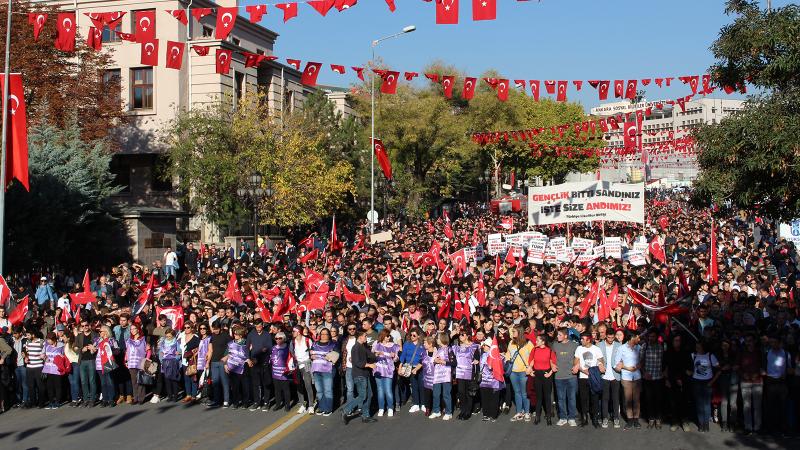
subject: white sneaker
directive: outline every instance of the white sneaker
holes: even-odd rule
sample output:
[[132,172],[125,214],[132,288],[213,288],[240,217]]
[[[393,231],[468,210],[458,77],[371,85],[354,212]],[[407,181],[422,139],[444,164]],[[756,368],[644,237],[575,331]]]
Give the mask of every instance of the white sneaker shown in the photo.
[[306,408],[305,405],[301,405],[298,410],[297,413],[298,414],[304,414],[306,412]]
[[310,415],[314,415],[316,407],[317,406],[313,405],[308,407],[307,406],[306,413]]
[[409,409],[409,413],[415,413],[420,411],[420,407],[418,405],[414,405]]
[[150,403],[155,404],[159,403],[160,399],[161,398],[157,395],[153,395],[150,401]]
[[572,427],[577,427],[577,423],[575,419],[569,419],[568,422],[569,426]]
[[392,408],[391,410],[390,408],[387,412],[387,417],[393,417],[394,415]]
[[567,424],[569,422],[565,419],[559,419],[556,424],[558,426],[563,426]]
[[423,405],[424,406],[420,406],[420,411],[424,412],[422,413],[427,413],[427,410],[425,406]]
[[384,413],[384,410],[383,409],[379,409],[376,415],[376,417],[383,417]]
[[439,413],[434,413],[436,412],[429,414],[429,419],[435,419],[441,417],[441,414]]
[[452,415],[450,414],[445,414],[442,418],[442,420],[447,421],[451,419],[452,417]]

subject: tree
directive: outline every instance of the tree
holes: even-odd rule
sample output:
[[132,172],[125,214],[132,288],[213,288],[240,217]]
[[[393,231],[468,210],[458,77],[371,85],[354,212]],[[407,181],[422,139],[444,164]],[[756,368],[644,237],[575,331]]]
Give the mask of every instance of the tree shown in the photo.
[[[127,120],[120,99],[120,84],[117,78],[104,79],[106,69],[110,67],[112,47],[106,45],[101,52],[96,52],[82,44],[86,39],[78,34],[75,53],[62,52],[55,49],[52,37],[55,33],[55,19],[60,9],[56,7],[38,3],[34,7],[27,1],[14,1],[12,5],[11,47],[10,66],[12,72],[22,72],[28,120],[31,125],[47,124],[62,128],[69,127],[72,120],[76,120],[84,139],[91,141],[108,137],[115,127]],[[28,13],[33,11],[47,13],[48,19],[37,41],[33,39],[32,27],[28,23]],[[3,37],[6,33],[6,4],[0,5],[0,29]],[[0,64],[4,65],[5,39],[0,39]],[[106,147],[109,152],[116,148],[115,140],[109,140]]]
[[760,92],[748,97],[745,108],[716,124],[702,126],[695,133],[699,149],[698,160],[701,171],[696,186],[695,203],[704,205],[729,201],[738,208],[758,208],[759,214],[775,219],[792,219],[800,215],[800,191],[795,187],[800,174],[797,158],[800,153],[800,137],[797,132],[800,127],[800,5],[788,5],[769,12],[760,10],[757,1],[729,0],[725,12],[737,16],[733,23],[722,28],[719,37],[710,47],[717,61],[711,68],[715,84],[721,88],[742,88],[746,82],[759,88]]
[[270,114],[267,104],[261,96],[249,96],[239,102],[233,112],[225,101],[181,113],[165,130],[164,138],[167,144],[170,163],[169,175],[175,177],[190,206],[220,226],[235,226],[247,220],[245,199],[237,197],[237,188],[246,185],[249,174],[253,171],[261,172],[264,184],[262,188],[271,190],[272,195],[264,198],[258,205],[261,224],[300,225],[311,224],[329,215],[344,205],[347,199],[353,197],[352,168],[347,161],[329,161],[320,133],[306,131],[301,113],[289,116],[282,123]]
[[44,123],[29,129],[29,166],[31,191],[27,192],[17,182],[12,185],[6,196],[6,262],[11,271],[47,266],[59,266],[78,269],[83,267],[117,263],[130,257],[124,253],[126,233],[110,198],[120,191],[113,183],[113,176],[109,171],[110,157],[107,140],[85,141],[82,137],[82,130],[74,119],[63,129]]

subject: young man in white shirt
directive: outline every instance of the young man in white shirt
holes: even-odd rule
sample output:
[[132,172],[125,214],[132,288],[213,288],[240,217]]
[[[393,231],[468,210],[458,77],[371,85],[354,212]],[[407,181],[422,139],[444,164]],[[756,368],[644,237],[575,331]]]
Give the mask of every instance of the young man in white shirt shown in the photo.
[[578,387],[580,400],[582,405],[582,426],[587,426],[589,422],[588,418],[591,416],[591,422],[595,428],[599,427],[598,415],[600,406],[600,395],[593,392],[590,385],[589,376],[589,369],[595,367],[599,369],[602,374],[605,371],[604,358],[600,348],[593,344],[592,335],[588,332],[584,332],[581,336],[581,345],[575,350],[574,364],[579,367]]

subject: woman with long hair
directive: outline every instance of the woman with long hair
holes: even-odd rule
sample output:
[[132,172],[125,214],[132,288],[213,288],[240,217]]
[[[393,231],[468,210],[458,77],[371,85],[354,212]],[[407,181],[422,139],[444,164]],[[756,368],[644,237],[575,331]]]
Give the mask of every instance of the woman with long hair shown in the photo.
[[512,364],[512,369],[509,377],[512,384],[516,413],[511,419],[511,421],[525,420],[527,422],[531,421],[530,408],[530,401],[527,395],[526,389],[528,365],[526,361],[530,360],[530,354],[534,347],[525,336],[523,328],[517,324],[511,330],[511,339],[505,354],[506,360]]
[[129,372],[132,384],[133,400],[134,404],[143,404],[145,396],[145,386],[139,383],[139,373],[142,369],[149,347],[141,331],[141,327],[135,323],[130,326],[130,335],[126,341],[126,346],[124,358],[124,362]]
[[115,396],[115,388],[112,373],[116,366],[113,355],[116,350],[116,340],[112,339],[112,333],[110,327],[102,325],[97,345],[97,355],[95,361],[95,368],[98,373],[100,379],[103,398],[100,407],[113,407],[117,404],[114,402]]
[[310,351],[311,365],[311,369],[316,390],[317,406],[317,415],[330,416],[333,410],[333,387],[335,367],[334,361],[336,356],[333,352],[337,352],[338,348],[338,344],[331,339],[331,331],[324,327],[319,329],[318,334],[318,340],[312,344]]
[[455,374],[456,376],[458,398],[460,406],[459,420],[466,420],[470,418],[473,408],[473,397],[470,393],[469,386],[473,377],[473,367],[478,365],[480,361],[480,357],[479,346],[471,341],[469,334],[469,328],[465,327],[459,331],[457,344],[452,347],[456,362]]
[[546,423],[548,426],[552,426],[552,405],[551,396],[553,389],[553,376],[558,369],[556,365],[556,356],[552,349],[547,345],[544,335],[538,335],[536,338],[536,345],[530,354],[528,375],[534,376],[534,387],[536,394],[536,400],[535,411],[536,415],[535,424],[540,424],[543,408],[545,413]]
[[385,411],[388,417],[393,417],[394,398],[392,383],[395,371],[395,362],[398,361],[399,345],[393,342],[391,334],[389,330],[385,328],[380,331],[377,341],[372,345],[372,351],[377,359],[375,368],[373,372],[375,378],[377,389],[377,400],[378,408],[377,417],[382,417]]

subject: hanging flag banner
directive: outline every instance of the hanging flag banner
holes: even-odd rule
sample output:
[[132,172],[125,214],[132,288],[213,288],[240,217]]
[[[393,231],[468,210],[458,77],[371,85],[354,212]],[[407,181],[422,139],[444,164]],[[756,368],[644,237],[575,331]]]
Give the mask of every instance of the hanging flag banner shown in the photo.
[[598,181],[568,183],[552,186],[530,187],[528,197],[528,226],[581,222],[597,220],[643,223],[645,218],[644,199],[644,183],[628,184]]

